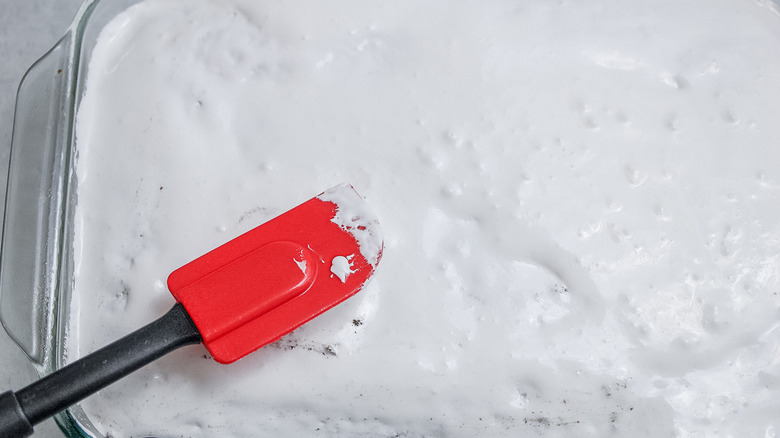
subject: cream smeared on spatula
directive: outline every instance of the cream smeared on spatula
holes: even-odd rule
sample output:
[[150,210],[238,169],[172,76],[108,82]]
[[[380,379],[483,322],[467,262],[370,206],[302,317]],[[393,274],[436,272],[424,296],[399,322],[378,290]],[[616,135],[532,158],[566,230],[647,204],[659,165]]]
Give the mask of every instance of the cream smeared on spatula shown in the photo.
[[347,277],[353,272],[352,267],[351,260],[355,255],[351,255],[349,256],[340,256],[334,257],[331,263],[330,271],[343,283],[345,282]]

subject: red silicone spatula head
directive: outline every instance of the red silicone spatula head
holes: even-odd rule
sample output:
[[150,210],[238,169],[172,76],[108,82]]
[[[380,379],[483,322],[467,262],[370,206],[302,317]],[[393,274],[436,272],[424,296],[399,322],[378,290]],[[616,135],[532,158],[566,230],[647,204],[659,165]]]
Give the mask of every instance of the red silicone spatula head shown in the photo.
[[378,221],[362,199],[350,185],[342,184],[320,195],[234,239],[176,270],[168,278],[169,289],[178,302],[182,303],[201,334],[204,345],[219,363],[230,363],[279,338],[359,291],[371,276],[381,256],[382,238]]

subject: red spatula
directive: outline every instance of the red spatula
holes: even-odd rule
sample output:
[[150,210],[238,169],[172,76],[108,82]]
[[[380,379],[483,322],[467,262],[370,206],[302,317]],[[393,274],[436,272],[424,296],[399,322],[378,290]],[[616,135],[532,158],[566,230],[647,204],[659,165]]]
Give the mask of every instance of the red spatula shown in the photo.
[[373,274],[382,252],[382,238],[378,222],[360,196],[348,184],[335,187],[198,258],[173,272],[168,279],[168,286],[177,302],[169,312],[154,322],[107,346],[66,366],[17,392],[8,391],[0,395],[0,437],[25,437],[31,435],[35,424],[162,356],[182,346],[202,342],[219,363],[230,363],[279,338],[358,292]]

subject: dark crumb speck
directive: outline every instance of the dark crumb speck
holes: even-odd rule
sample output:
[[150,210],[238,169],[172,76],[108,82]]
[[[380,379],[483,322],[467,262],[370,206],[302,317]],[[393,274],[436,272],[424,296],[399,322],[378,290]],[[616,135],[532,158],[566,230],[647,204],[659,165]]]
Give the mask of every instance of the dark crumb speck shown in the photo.
[[530,424],[538,427],[540,426],[549,427],[551,424],[550,420],[546,417],[540,416],[541,417],[529,418],[524,418],[524,423],[526,424]]
[[354,326],[359,326],[363,325],[363,321],[359,319],[353,319],[352,322]]

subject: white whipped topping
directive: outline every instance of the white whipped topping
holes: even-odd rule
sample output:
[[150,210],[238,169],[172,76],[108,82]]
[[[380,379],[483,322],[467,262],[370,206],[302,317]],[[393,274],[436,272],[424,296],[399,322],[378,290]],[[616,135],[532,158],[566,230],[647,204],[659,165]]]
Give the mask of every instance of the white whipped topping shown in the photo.
[[337,207],[336,213],[332,221],[355,238],[358,244],[361,253],[371,266],[375,268],[381,256],[383,245],[383,236],[378,218],[368,203],[361,198],[356,191],[347,184],[342,184],[325,191],[317,197],[324,201],[334,203]]
[[340,256],[334,257],[332,261],[330,270],[332,274],[336,276],[342,283],[346,282],[347,277],[353,272],[352,267],[351,260],[354,255],[348,256]]
[[81,406],[101,431],[112,436],[262,437],[619,436],[775,436],[780,406],[780,165],[780,15],[770,1],[551,1],[337,0],[328,2],[224,0],[147,0],[119,15],[104,31],[89,63],[89,77],[77,121],[78,189],[75,293],[71,302],[70,353],[75,357],[112,341],[163,314],[174,302],[162,284],[172,269],[344,180],[353,184],[381,219],[386,243],[377,275],[363,291],[275,344],[228,366],[216,364],[200,345],[179,350],[87,399]]
[[301,271],[302,273],[306,274],[306,271],[307,263],[305,259],[303,260],[298,260],[294,258],[293,260]]

